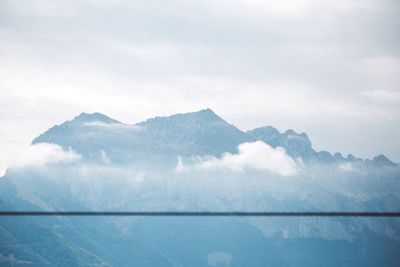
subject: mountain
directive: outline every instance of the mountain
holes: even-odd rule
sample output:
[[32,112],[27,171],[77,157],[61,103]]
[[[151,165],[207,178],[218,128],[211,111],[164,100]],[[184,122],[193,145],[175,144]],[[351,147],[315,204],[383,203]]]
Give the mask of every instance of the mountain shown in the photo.
[[379,166],[384,166],[395,167],[398,165],[387,158],[387,157],[382,154],[380,154],[372,159],[372,164]]
[[297,134],[294,130],[290,129],[281,134],[278,130],[270,126],[265,127],[259,128],[246,132],[255,139],[263,141],[273,147],[283,147],[289,155],[295,158],[299,157],[306,161],[311,159],[315,159],[318,153],[312,148],[311,143],[306,133]]
[[235,152],[236,146],[244,142],[250,141],[251,138],[234,126],[228,123],[209,109],[205,109],[197,112],[173,115],[168,117],[158,117],[136,124],[138,126],[144,130],[145,135],[159,145],[166,146],[176,154],[187,155],[219,155],[225,152]]
[[[154,118],[135,124],[125,124],[99,113],[83,113],[71,120],[51,128],[33,140],[33,144],[39,146],[51,143],[63,147],[57,152],[73,152],[81,155],[74,160],[10,168],[0,180],[0,210],[95,210],[154,211],[165,210],[266,211],[400,211],[400,167],[381,154],[370,161],[325,151],[315,151],[307,134],[288,130],[281,133],[271,125],[244,132],[224,120],[209,109],[194,112]],[[397,266],[400,261],[400,221],[391,218],[190,218],[100,217],[0,217],[0,266],[24,265],[35,266],[253,266]],[[287,176],[261,168],[247,168],[254,161],[259,165],[270,159],[277,165],[289,159],[296,167],[293,174]],[[241,163],[248,164],[241,168],[209,168]],[[257,149],[248,151],[239,146],[244,143],[252,143]],[[264,153],[273,153],[266,158]]]
[[[71,148],[83,155],[89,160],[96,161],[102,158],[105,152],[112,162],[116,163],[137,162],[143,159],[147,160],[151,158],[163,162],[171,162],[178,156],[207,155],[219,156],[225,152],[235,153],[238,145],[245,142],[260,140],[273,147],[283,147],[288,155],[294,158],[300,158],[306,163],[333,163],[363,161],[362,159],[356,159],[352,154],[345,158],[339,153],[332,154],[326,151],[317,152],[313,148],[310,140],[306,133],[297,133],[291,129],[281,133],[272,126],[258,128],[244,132],[233,125],[228,123],[210,109],[205,109],[200,111],[163,117],[156,117],[133,125],[125,124],[99,113],[88,114],[84,112],[72,120],[53,127],[33,140],[32,144],[43,143],[51,143],[60,145],[65,148]],[[368,162],[377,166],[395,166],[397,165],[382,155]]]
[[119,162],[124,162],[145,156],[164,155],[172,156],[181,155],[217,155],[229,151],[234,152],[237,145],[250,140],[248,136],[233,125],[229,124],[208,108],[197,112],[175,115],[167,117],[158,117],[133,125],[124,124],[99,113],[89,114],[83,113],[72,120],[52,128],[33,140],[33,144],[46,142],[60,145],[66,148],[70,147],[82,154],[87,158],[95,160],[101,157],[101,151],[105,151],[112,160]]

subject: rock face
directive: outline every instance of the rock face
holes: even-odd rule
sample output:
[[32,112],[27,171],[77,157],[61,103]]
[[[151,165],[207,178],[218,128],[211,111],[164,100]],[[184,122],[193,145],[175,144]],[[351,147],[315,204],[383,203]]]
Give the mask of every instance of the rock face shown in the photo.
[[385,156],[382,154],[380,154],[372,159],[372,163],[375,165],[379,166],[383,166],[396,167],[397,165],[397,164],[391,161]]
[[160,145],[168,147],[170,151],[181,154],[214,155],[218,155],[224,152],[234,152],[236,146],[243,142],[250,141],[250,138],[244,133],[234,126],[228,123],[209,109],[196,112],[184,114],[179,114],[168,117],[157,117],[138,124],[136,125],[143,129],[147,137]]
[[248,134],[256,139],[263,141],[273,147],[277,147],[279,146],[285,148],[286,152],[291,156],[295,158],[301,158],[306,161],[316,159],[317,154],[312,147],[311,142],[308,137],[307,134],[303,133],[299,134],[294,131],[290,129],[283,133],[281,133],[276,129],[270,126],[265,126],[267,127],[258,128],[247,132]]

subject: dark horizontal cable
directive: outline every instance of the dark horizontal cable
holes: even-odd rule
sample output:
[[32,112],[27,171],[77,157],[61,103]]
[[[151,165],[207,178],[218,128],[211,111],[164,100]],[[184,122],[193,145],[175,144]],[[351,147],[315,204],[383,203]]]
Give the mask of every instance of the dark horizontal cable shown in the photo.
[[228,216],[251,217],[400,217],[400,212],[338,212],[334,211],[330,212],[257,212],[235,211],[0,211],[0,216],[161,216],[188,216],[195,217],[208,216],[219,217]]

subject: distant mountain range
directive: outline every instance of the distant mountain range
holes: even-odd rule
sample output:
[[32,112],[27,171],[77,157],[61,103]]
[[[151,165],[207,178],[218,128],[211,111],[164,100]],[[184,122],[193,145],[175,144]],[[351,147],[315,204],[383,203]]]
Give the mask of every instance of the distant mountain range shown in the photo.
[[33,140],[33,144],[46,142],[60,145],[66,148],[70,147],[82,154],[88,159],[94,160],[100,155],[101,151],[105,151],[112,161],[119,162],[129,161],[151,155],[174,157],[178,155],[184,156],[197,155],[210,155],[219,156],[223,153],[228,152],[235,153],[238,144],[260,140],[273,147],[283,147],[292,158],[301,158],[305,164],[320,163],[363,162],[370,164],[382,166],[398,166],[382,154],[375,157],[372,160],[357,158],[350,154],[345,158],[341,153],[332,154],[326,151],[315,151],[306,133],[297,133],[290,129],[281,134],[275,127],[267,126],[244,132],[226,121],[209,109],[205,109],[196,112],[174,115],[166,117],[157,117],[132,125],[125,124],[100,113],[83,113],[71,120],[53,127]]
[[[400,211],[400,166],[382,155],[367,159],[314,150],[307,134],[289,130],[281,133],[271,125],[244,132],[224,120],[209,109],[196,112],[153,118],[133,125],[125,124],[99,113],[83,113],[71,120],[51,128],[33,140],[31,156],[33,163],[12,165],[0,180],[0,210],[115,211],[344,211]],[[183,267],[225,266],[234,267],[293,266],[398,266],[400,261],[400,221],[395,218],[230,218],[188,218],[66,217],[1,217],[0,222],[0,266],[136,266],[153,267],[160,266]]]

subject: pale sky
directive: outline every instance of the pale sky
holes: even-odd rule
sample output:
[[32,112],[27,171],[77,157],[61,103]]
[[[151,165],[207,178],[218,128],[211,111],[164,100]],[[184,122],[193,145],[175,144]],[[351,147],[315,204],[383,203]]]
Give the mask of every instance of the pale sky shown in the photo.
[[0,169],[6,165],[10,157],[29,143],[32,139],[52,126],[72,118],[82,112],[100,112],[126,123],[135,123],[154,116],[194,111],[209,107],[229,122],[244,130],[271,125],[282,131],[290,128],[308,134],[315,149],[348,154],[369,158],[381,153],[400,163],[400,1],[394,0],[279,0],[204,0],[200,1],[178,0],[109,1],[105,0],[34,0],[30,1],[0,0],[0,156]]

